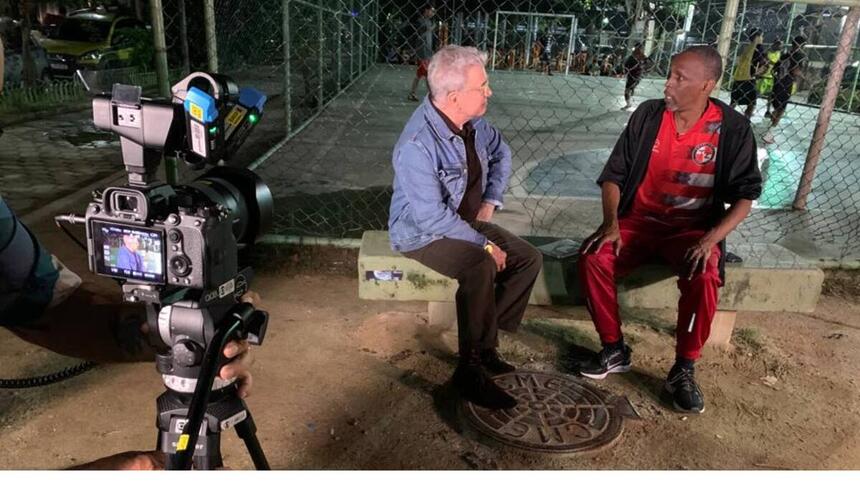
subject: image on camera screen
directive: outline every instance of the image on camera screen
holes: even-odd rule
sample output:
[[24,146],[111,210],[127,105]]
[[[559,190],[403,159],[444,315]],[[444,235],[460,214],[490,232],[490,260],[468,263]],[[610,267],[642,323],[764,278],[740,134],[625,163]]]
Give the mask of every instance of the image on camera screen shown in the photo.
[[104,275],[155,283],[164,283],[164,243],[161,231],[97,222],[93,222],[94,248],[96,252],[96,266],[97,272]]

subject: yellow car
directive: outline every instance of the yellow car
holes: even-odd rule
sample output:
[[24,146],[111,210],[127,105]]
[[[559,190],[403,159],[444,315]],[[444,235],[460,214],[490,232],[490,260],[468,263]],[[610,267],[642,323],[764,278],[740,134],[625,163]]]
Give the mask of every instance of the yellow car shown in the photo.
[[62,22],[52,37],[46,37],[41,40],[42,47],[46,50],[51,71],[54,77],[71,77],[77,69],[95,70],[116,68],[129,66],[132,62],[136,49],[148,48],[147,44],[141,47],[141,38],[151,46],[150,36],[144,23],[134,18],[110,13],[85,11],[73,13]]

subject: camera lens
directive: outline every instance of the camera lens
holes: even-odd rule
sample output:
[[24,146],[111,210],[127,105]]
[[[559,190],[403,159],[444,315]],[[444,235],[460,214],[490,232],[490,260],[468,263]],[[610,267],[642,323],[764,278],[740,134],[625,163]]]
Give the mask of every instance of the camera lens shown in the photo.
[[239,245],[253,243],[261,235],[269,229],[273,216],[273,198],[269,189],[256,173],[250,170],[224,166],[214,168],[193,182],[190,186],[202,193],[210,200],[228,209],[232,218],[233,233]]
[[183,256],[176,256],[170,259],[170,264],[171,272],[177,276],[183,277],[187,275],[191,272],[191,265],[190,261],[187,257]]

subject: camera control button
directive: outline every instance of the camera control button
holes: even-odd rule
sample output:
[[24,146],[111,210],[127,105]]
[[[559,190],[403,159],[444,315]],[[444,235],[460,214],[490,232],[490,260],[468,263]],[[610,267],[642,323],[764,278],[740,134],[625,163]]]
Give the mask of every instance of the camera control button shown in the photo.
[[170,269],[173,274],[177,276],[182,277],[187,276],[191,271],[191,263],[189,259],[183,255],[179,255],[174,257],[170,259]]

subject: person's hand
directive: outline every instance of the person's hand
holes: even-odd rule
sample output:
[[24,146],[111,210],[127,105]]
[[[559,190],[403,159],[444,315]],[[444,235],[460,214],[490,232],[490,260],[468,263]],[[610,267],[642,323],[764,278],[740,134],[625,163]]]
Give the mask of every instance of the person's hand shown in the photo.
[[102,458],[95,461],[70,468],[70,470],[161,470],[165,468],[166,462],[166,457],[164,453],[157,451],[130,451]]
[[488,240],[488,244],[492,247],[492,251],[490,254],[494,261],[496,265],[498,273],[504,270],[506,266],[506,259],[507,255],[505,251],[501,249],[498,245]]
[[[237,378],[238,394],[240,398],[246,398],[250,395],[250,391],[252,386],[252,376],[250,372],[250,367],[253,360],[250,353],[250,345],[246,339],[241,341],[231,341],[226,344],[223,353],[224,357],[233,360],[221,367],[219,374],[220,379],[228,380],[232,378]],[[249,291],[242,296],[241,301],[256,306],[260,305],[261,299],[259,294],[253,291]]]
[[620,233],[619,227],[617,223],[608,224],[604,223],[591,235],[584,240],[580,248],[580,254],[597,253],[605,243],[612,243],[614,248],[614,255],[619,256],[623,243]]
[[489,222],[494,214],[496,207],[492,203],[484,202],[483,201],[476,217],[478,221]]
[[704,274],[709,259],[716,243],[711,241],[708,237],[704,237],[686,251],[684,259],[687,266],[687,279],[690,280],[697,274]]

